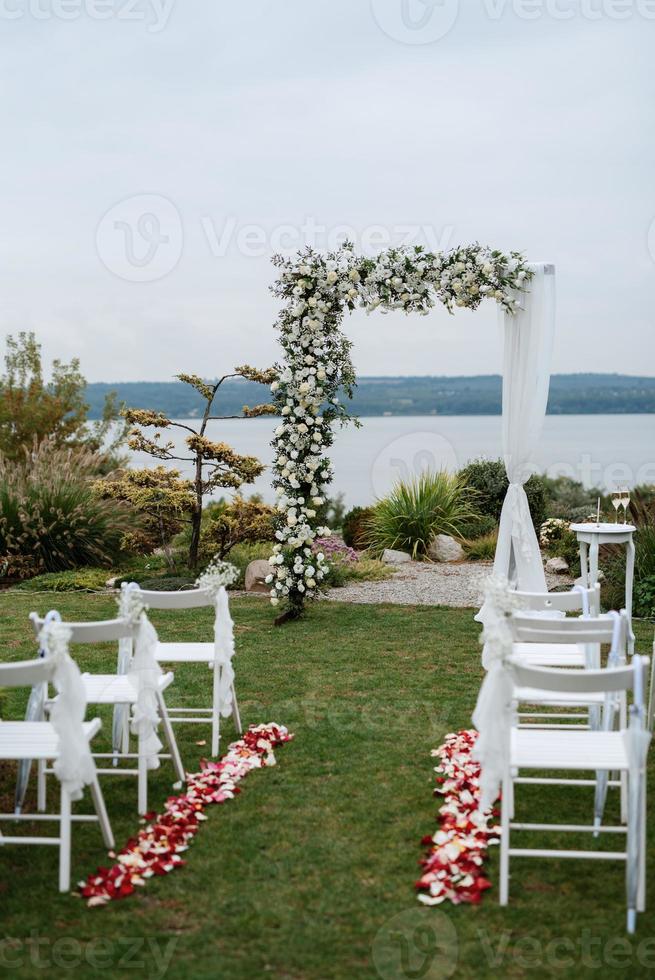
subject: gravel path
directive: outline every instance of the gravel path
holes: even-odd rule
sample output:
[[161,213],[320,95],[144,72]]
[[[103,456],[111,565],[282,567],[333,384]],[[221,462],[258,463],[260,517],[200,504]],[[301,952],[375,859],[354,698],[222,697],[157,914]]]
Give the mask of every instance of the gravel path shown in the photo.
[[[409,562],[399,566],[393,577],[384,581],[352,583],[341,588],[330,589],[325,598],[331,601],[343,601],[357,603],[382,603],[440,605],[455,607],[477,607],[481,606],[484,583],[492,568],[492,562],[442,563],[434,564],[418,562]],[[548,589],[570,584],[568,577],[547,574]]]

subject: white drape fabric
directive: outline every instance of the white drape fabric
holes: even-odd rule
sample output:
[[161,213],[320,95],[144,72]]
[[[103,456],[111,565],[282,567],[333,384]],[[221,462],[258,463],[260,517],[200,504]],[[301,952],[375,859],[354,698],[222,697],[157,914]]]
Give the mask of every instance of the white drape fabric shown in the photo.
[[510,745],[511,723],[511,705],[513,694],[513,680],[505,664],[512,652],[513,640],[509,614],[519,607],[518,597],[510,590],[506,579],[493,577],[488,581],[485,596],[485,608],[484,628],[481,641],[484,645],[483,664],[487,672],[481,686],[472,719],[478,734],[472,755],[480,764],[480,809],[483,813],[492,806],[499,794]]
[[159,680],[162,674],[162,670],[156,658],[158,639],[156,630],[148,618],[139,587],[134,583],[124,584],[121,589],[119,608],[121,617],[127,620],[134,628],[133,651],[128,673],[128,677],[137,691],[137,699],[132,711],[131,732],[139,737],[141,750],[145,754],[147,769],[156,769],[160,766],[159,753],[164,745],[156,733],[160,721],[158,703]]
[[[531,518],[524,484],[535,471],[534,450],[540,435],[547,404],[555,321],[555,283],[554,266],[536,262],[530,266],[534,274],[526,291],[515,293],[520,305],[514,314],[502,312],[504,337],[503,394],[503,454],[509,485],[502,509],[494,565],[494,575],[512,579],[520,591],[547,592],[544,571],[538,541]],[[476,619],[484,621],[484,607]]]
[[228,596],[225,587],[220,587],[216,593],[215,600],[215,610],[216,614],[214,628],[215,650],[215,662],[214,667],[220,668],[219,703],[219,712],[222,717],[229,717],[232,711],[233,703],[233,685],[235,676],[232,661],[235,652],[234,633],[234,624],[230,613]]
[[53,765],[54,772],[73,801],[81,798],[84,786],[92,782],[95,776],[95,768],[88,741],[84,733],[83,725],[86,709],[86,699],[84,686],[79,669],[69,654],[69,644],[72,634],[70,627],[52,618],[44,623],[39,638],[40,647],[48,661],[52,671],[51,678],[58,696],[53,702],[50,712],[50,721],[58,736],[58,756]]

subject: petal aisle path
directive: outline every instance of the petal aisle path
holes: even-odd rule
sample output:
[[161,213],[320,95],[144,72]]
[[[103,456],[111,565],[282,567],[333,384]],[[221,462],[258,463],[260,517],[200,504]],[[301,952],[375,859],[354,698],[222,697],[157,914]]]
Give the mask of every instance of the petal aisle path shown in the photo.
[[479,780],[480,766],[471,756],[477,735],[476,730],[465,730],[446,735],[443,745],[431,753],[441,761],[435,769],[438,784],[434,794],[445,796],[445,801],[438,810],[439,827],[434,835],[423,838],[422,843],[430,848],[421,863],[423,874],[416,884],[419,901],[427,905],[435,905],[447,900],[455,904],[480,902],[483,892],[492,886],[483,869],[489,844],[498,843],[500,828],[489,824],[496,811],[485,815],[478,810],[480,793]]
[[134,893],[136,887],[145,885],[148,878],[166,874],[187,863],[179,855],[187,850],[202,821],[207,819],[204,810],[209,804],[220,804],[232,799],[241,791],[237,785],[252,769],[276,765],[273,747],[290,741],[293,737],[284,726],[270,723],[257,726],[251,725],[241,739],[231,744],[225,756],[217,762],[202,760],[200,772],[188,774],[186,793],[167,799],[163,814],[146,814],[145,824],[136,837],[130,839],[117,857],[116,863],[108,868],[100,868],[79,884],[79,893],[86,899],[88,907],[101,906]]

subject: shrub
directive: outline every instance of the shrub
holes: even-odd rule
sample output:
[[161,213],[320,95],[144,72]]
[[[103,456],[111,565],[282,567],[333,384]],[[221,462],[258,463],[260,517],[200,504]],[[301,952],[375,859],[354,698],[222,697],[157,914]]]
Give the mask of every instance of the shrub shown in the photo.
[[498,523],[493,517],[483,514],[478,514],[462,525],[460,533],[461,538],[467,540],[473,540],[493,534],[497,534],[498,527]]
[[108,574],[107,569],[97,568],[80,568],[66,571],[47,573],[35,576],[28,581],[22,583],[17,587],[20,591],[33,592],[67,592],[80,591],[95,592],[104,590]]
[[573,574],[579,574],[579,546],[576,534],[570,530],[569,521],[561,518],[550,518],[541,525],[539,536],[540,543],[550,557],[560,557],[566,560]]
[[539,478],[544,487],[545,495],[546,517],[561,518],[571,521],[581,520],[593,513],[595,517],[598,496],[603,498],[603,493],[597,488],[586,489],[582,483],[566,476],[549,477],[543,474]]
[[[480,513],[492,518],[498,524],[508,485],[508,481],[503,460],[488,460],[480,459],[470,463],[459,472],[458,478],[476,494],[470,501]],[[537,532],[545,518],[545,494],[544,485],[540,477],[532,476],[525,485],[525,489],[534,526]]]
[[394,568],[379,560],[364,555],[354,562],[338,562],[330,561],[330,570],[324,582],[331,587],[341,587],[353,581],[382,581],[394,575]]
[[337,561],[348,564],[351,564],[358,561],[358,555],[355,550],[347,546],[343,540],[339,536],[333,535],[332,536],[323,538],[316,538],[312,544],[312,550],[314,554],[323,553],[329,562]]
[[84,448],[57,448],[47,439],[17,462],[0,457],[0,554],[7,556],[29,556],[38,571],[59,571],[75,567],[108,565],[121,553],[121,543],[126,530],[135,523],[134,512],[118,502],[99,499],[91,488],[103,457]]
[[210,510],[201,533],[201,554],[204,559],[216,557],[223,560],[237,544],[251,544],[264,541],[269,541],[273,538],[274,530],[273,524],[274,510],[254,494],[249,500],[237,495],[231,503],[215,507]]
[[362,549],[366,546],[365,542],[366,532],[366,524],[373,514],[374,508],[370,507],[353,507],[344,517],[342,523],[342,536],[346,545],[358,549]]
[[633,595],[633,606],[635,615],[646,618],[651,618],[655,617],[655,575],[648,575],[638,581],[635,585]]
[[410,482],[399,481],[387,497],[378,502],[366,524],[365,540],[374,554],[379,554],[385,549],[397,549],[409,552],[413,558],[425,557],[434,537],[439,534],[458,535],[462,526],[473,517],[471,497],[462,479],[443,471],[433,473],[425,472]]
[[493,560],[495,556],[498,534],[497,529],[489,533],[474,539],[463,539],[461,543],[466,555],[469,560]]

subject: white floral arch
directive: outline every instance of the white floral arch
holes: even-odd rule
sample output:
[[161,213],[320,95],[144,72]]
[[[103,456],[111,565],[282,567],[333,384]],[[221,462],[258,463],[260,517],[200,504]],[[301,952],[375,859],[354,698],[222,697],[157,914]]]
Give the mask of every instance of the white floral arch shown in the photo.
[[317,524],[317,514],[333,476],[327,450],[333,442],[333,425],[346,422],[350,414],[338,397],[342,388],[350,397],[356,379],[350,356],[351,343],[341,330],[345,314],[358,307],[426,314],[438,302],[452,312],[454,307],[477,308],[484,298],[494,298],[505,318],[505,352],[503,395],[503,430],[505,459],[510,485],[502,513],[495,571],[507,575],[514,566],[520,586],[537,592],[546,589],[543,569],[523,485],[533,471],[529,458],[545,415],[554,321],[554,266],[526,263],[520,252],[505,253],[475,244],[435,254],[421,249],[390,249],[373,258],[358,256],[348,243],[337,251],[323,255],[308,249],[291,259],[275,256],[274,263],[281,271],[272,292],[285,303],[276,324],[285,358],[271,390],[282,419],[274,434],[274,484],[277,496],[277,538],[268,579],[272,604],[286,603],[285,618],[299,615],[306,599],[314,596],[328,569],[324,556],[311,550],[314,540],[330,532]]

